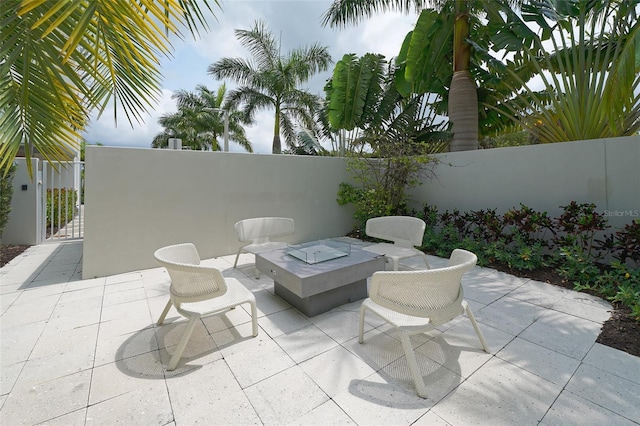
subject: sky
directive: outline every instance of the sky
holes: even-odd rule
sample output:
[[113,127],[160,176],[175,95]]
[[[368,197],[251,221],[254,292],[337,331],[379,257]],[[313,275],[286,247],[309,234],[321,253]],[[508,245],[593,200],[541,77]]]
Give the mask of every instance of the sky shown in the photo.
[[[389,59],[397,55],[406,34],[413,29],[418,16],[388,12],[363,20],[357,25],[351,24],[343,28],[322,27],[321,18],[332,2],[324,0],[222,0],[221,4],[222,10],[214,9],[215,17],[208,14],[210,30],[196,40],[188,33],[183,40],[173,40],[173,57],[161,60],[161,70],[164,77],[161,96],[157,105],[150,109],[142,124],[130,125],[123,111],[118,111],[117,126],[114,122],[113,106],[109,106],[98,120],[93,113],[91,124],[83,136],[91,144],[100,143],[107,146],[150,148],[152,140],[163,128],[156,122],[159,116],[177,111],[171,96],[178,89],[193,91],[198,84],[204,84],[210,89],[216,90],[221,84],[206,72],[208,66],[224,57],[251,58],[250,54],[235,37],[234,29],[250,29],[256,20],[263,20],[274,35],[280,36],[283,52],[317,43],[327,47],[335,63],[345,54],[352,53],[362,55],[369,52],[383,54]],[[255,153],[270,153],[273,136],[273,111],[265,111],[256,115],[256,123],[245,129]],[[318,74],[303,87],[313,93],[324,97],[323,88],[333,69],[332,65],[328,71]],[[230,151],[243,152],[245,151],[231,140],[229,144]],[[228,91],[236,86],[232,81],[226,81]]]

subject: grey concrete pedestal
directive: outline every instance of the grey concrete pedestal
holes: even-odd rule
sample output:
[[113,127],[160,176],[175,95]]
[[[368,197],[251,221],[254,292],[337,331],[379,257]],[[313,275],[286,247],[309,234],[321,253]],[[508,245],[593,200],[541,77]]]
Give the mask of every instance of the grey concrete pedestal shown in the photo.
[[365,279],[304,298],[299,297],[278,282],[274,282],[274,286],[275,294],[288,302],[301,312],[310,317],[326,312],[335,307],[348,303],[362,299],[367,297],[367,280]]
[[386,269],[384,257],[370,252],[365,251],[356,246],[351,246],[351,253],[347,256],[314,264],[310,264],[289,255],[282,249],[256,254],[256,267],[259,271],[273,279],[275,294],[287,301],[307,316],[313,316],[327,311],[335,307],[367,297],[367,278],[377,271]]

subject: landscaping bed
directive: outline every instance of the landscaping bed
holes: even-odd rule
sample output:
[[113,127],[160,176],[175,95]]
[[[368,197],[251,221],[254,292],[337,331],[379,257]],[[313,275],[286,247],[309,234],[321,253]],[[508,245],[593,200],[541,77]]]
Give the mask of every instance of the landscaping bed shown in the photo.
[[8,263],[13,259],[23,253],[26,249],[31,246],[25,245],[0,245],[0,267],[1,267]]
[[[630,309],[618,303],[613,303],[613,309],[611,312],[611,316],[603,325],[596,342],[628,353],[640,357],[640,322],[636,321],[632,318]],[[505,265],[497,264],[491,264],[489,267],[517,276],[528,278],[538,281],[547,283],[573,290],[573,284],[568,282],[565,278],[561,277],[553,268],[545,267],[530,271],[520,271],[509,268]]]

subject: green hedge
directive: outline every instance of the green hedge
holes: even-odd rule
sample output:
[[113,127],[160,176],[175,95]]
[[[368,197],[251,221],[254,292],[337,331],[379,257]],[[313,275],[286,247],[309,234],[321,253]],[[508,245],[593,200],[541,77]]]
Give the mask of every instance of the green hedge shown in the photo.
[[6,225],[11,208],[11,202],[13,191],[13,180],[15,173],[16,167],[15,162],[9,169],[6,175],[0,175],[0,234],[1,236]]
[[47,189],[46,218],[47,216],[47,227],[53,227],[64,226],[74,218],[76,211],[77,192],[71,189],[61,188]]

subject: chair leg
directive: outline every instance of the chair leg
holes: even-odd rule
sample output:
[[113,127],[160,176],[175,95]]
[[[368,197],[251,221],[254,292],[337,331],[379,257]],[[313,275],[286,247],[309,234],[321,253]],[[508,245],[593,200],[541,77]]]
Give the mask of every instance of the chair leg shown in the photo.
[[236,268],[240,253],[241,255],[241,253],[242,248],[241,250],[240,248],[237,254],[235,259],[233,268]]
[[427,398],[427,394],[426,387],[418,366],[414,350],[411,343],[408,333],[400,332],[401,341],[405,354],[409,368],[411,374],[418,394],[422,398]]
[[399,265],[399,260],[398,258],[394,258],[392,259],[393,271],[398,271]]
[[257,336],[258,334],[258,329],[257,312],[257,308],[255,300],[248,303],[250,303],[252,320],[252,333],[253,337]]
[[485,352],[490,354],[490,350],[484,337],[480,329],[470,308],[466,301],[462,301],[462,304],[466,313],[470,320],[479,339]]
[[431,269],[430,265],[428,261],[428,259],[426,255],[427,254],[422,254],[422,257],[424,261],[427,268],[427,269]]
[[171,298],[167,303],[160,317],[157,322],[157,325],[162,325],[166,316],[168,313],[172,305]]
[[366,306],[362,305],[360,309],[359,330],[359,338],[358,340],[360,344],[363,344],[364,323]]
[[191,335],[193,331],[199,317],[195,317],[189,318],[189,322],[187,323],[186,328],[179,342],[167,368],[168,371],[174,371],[179,361]]
[[258,279],[260,278],[260,272],[254,265],[254,268],[255,278]]

